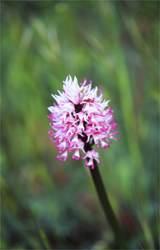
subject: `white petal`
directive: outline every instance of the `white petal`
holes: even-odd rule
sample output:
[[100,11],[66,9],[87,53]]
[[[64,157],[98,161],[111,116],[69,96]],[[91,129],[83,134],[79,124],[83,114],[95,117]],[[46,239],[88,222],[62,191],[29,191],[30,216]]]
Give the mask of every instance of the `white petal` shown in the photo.
[[47,108],[49,109],[48,110],[52,113],[54,112],[54,108],[55,107],[51,106]]

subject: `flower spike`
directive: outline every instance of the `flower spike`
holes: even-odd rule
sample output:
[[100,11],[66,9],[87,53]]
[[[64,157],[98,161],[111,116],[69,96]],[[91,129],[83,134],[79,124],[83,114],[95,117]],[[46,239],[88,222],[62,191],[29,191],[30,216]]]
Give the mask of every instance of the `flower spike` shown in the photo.
[[112,108],[108,106],[109,100],[105,101],[102,94],[98,95],[98,87],[92,88],[92,83],[85,80],[79,84],[76,77],[72,78],[69,74],[63,82],[63,92],[58,91],[58,94],[52,96],[56,102],[51,106],[49,107],[50,115],[48,116],[50,123],[49,137],[56,143],[57,149],[59,153],[57,159],[64,161],[67,160],[68,154],[69,152],[73,153],[72,159],[76,160],[83,159],[85,160],[85,165],[90,168],[94,170],[94,161],[99,162],[99,155],[95,148],[101,147],[108,149],[111,143],[111,140],[116,140],[117,129],[117,125],[115,121]]

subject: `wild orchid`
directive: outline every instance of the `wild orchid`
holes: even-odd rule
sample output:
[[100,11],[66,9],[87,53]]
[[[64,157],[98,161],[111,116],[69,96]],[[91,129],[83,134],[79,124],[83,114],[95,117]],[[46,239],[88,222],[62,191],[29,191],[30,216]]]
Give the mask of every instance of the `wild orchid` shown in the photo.
[[125,244],[121,228],[112,208],[108,197],[99,171],[97,166],[100,162],[99,157],[98,148],[108,149],[112,141],[113,140],[117,140],[117,125],[114,118],[114,114],[112,109],[109,105],[109,100],[105,101],[101,92],[98,96],[98,87],[92,88],[91,82],[84,81],[79,84],[76,77],[67,76],[67,77],[63,83],[63,91],[58,91],[58,95],[52,95],[55,101],[53,105],[48,108],[50,112],[49,116],[48,116],[50,123],[49,137],[56,145],[58,152],[57,160],[66,161],[70,152],[72,153],[72,160],[78,160],[83,159],[85,162],[85,166],[89,168],[101,204],[107,219],[114,232],[117,247],[122,247],[124,250]]
[[92,84],[85,81],[79,84],[77,78],[72,79],[71,76],[67,76],[64,82],[63,88],[63,92],[58,91],[58,95],[51,95],[57,102],[48,108],[50,112],[49,118],[51,127],[49,133],[50,138],[54,141],[56,146],[59,153],[57,159],[64,161],[67,159],[69,151],[72,153],[72,159],[74,160],[85,159],[85,166],[94,169],[95,166],[94,161],[99,162],[99,153],[97,152],[97,148],[100,147],[108,149],[111,143],[111,140],[116,140],[117,129],[117,125],[114,119],[113,109],[109,105],[109,100],[105,101],[102,94],[98,95],[98,88],[96,87],[92,89]]

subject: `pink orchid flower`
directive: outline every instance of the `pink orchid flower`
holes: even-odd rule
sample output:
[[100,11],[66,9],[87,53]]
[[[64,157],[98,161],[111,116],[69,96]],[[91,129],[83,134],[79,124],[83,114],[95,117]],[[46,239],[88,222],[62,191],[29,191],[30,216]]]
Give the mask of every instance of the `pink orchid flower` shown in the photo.
[[105,101],[103,98],[102,94],[98,95],[97,93],[98,91],[97,87],[92,89],[92,84],[85,81],[79,84],[77,78],[72,79],[71,76],[67,76],[67,77],[63,83],[63,92],[58,91],[58,95],[52,95],[56,102],[48,108],[50,112],[49,116],[50,125],[49,136],[56,145],[57,149],[59,153],[57,159],[64,161],[67,159],[69,151],[72,153],[72,159],[75,160],[84,159],[86,167],[91,167],[89,168],[94,169],[94,161],[99,162],[99,155],[96,149],[100,147],[108,149],[111,143],[111,140],[116,140],[117,129],[117,125],[115,121],[112,108],[108,106],[109,100]]

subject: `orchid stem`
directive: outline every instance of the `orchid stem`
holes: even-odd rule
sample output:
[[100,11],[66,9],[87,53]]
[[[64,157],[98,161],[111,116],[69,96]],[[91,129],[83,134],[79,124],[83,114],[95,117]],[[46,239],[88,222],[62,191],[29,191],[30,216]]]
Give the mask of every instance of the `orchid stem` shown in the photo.
[[108,222],[114,233],[116,245],[117,249],[124,249],[125,241],[123,237],[121,228],[114,212],[111,205],[107,194],[105,190],[104,184],[101,177],[96,161],[94,161],[94,169],[90,169],[90,172],[96,189],[99,199],[99,200],[104,211],[105,216]]

